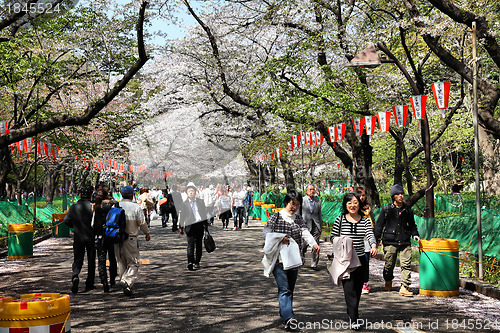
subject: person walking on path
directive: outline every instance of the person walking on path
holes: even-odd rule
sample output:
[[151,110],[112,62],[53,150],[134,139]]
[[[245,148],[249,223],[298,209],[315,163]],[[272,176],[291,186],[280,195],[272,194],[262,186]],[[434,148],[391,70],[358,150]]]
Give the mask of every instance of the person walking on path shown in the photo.
[[371,255],[376,257],[377,251],[376,243],[370,221],[361,214],[360,199],[358,195],[354,193],[348,193],[344,196],[342,205],[343,213],[335,220],[331,234],[331,239],[332,243],[341,236],[346,236],[350,238],[357,256],[361,265],[351,271],[349,277],[341,280],[344,292],[344,296],[347,308],[347,312],[350,319],[351,328],[358,330],[362,327],[358,322],[359,314],[359,304],[363,285],[364,277],[368,268],[368,262],[365,257],[365,250],[364,239],[366,238],[370,244],[371,248]]
[[196,197],[197,188],[191,181],[186,187],[187,198],[184,202],[180,211],[180,234],[186,234],[187,242],[187,254],[188,264],[187,268],[192,271],[200,268],[200,263],[202,255],[204,230],[208,227],[207,213],[206,208],[202,199]]
[[243,203],[243,199],[245,198],[246,191],[242,189],[241,185],[237,184],[235,187],[235,191],[232,194],[232,203],[234,208],[233,215],[234,225],[234,229],[232,230],[236,230],[241,229],[243,223],[243,219],[245,214],[245,208]]
[[203,190],[200,195],[200,198],[204,200],[204,203],[206,208],[209,215],[209,224],[213,226],[214,218],[214,208],[216,197],[216,195],[215,190],[213,185],[209,185],[209,187],[204,189]]
[[[98,265],[98,273],[105,293],[110,291],[110,286],[114,286],[117,274],[117,263],[114,251],[114,244],[112,240],[105,236],[106,217],[111,208],[117,203],[109,194],[106,188],[102,187],[97,193],[93,210],[94,215],[93,220],[93,227],[96,239],[95,244],[97,251]],[[109,284],[108,279],[106,264],[107,257],[109,260]]]
[[302,252],[303,244],[307,243],[319,254],[320,248],[309,231],[301,215],[295,213],[299,210],[302,200],[301,195],[295,190],[291,190],[285,195],[284,202],[285,208],[282,210],[271,215],[264,228],[265,244],[264,251],[266,255],[263,260],[265,269],[264,273],[267,277],[272,270],[278,289],[279,312],[286,329],[295,329],[297,326],[297,321],[294,317],[293,304],[293,294],[298,275],[298,267],[285,269],[284,264],[285,257],[282,256],[280,250],[276,251],[268,251],[265,249],[273,249],[287,245],[286,248],[293,244],[297,247],[297,254],[299,257],[300,266],[303,262]]
[[78,293],[79,278],[79,274],[82,268],[85,254],[87,251],[88,272],[85,284],[85,292],[94,289],[96,258],[94,230],[92,228],[92,207],[90,201],[93,192],[91,187],[84,187],[80,192],[81,199],[71,205],[64,219],[64,223],[74,230],[74,239],[73,246],[74,260],[72,266],[72,285],[71,290],[73,294]]
[[[302,207],[302,216],[307,226],[309,231],[314,238],[318,245],[321,234],[323,223],[322,225],[321,203],[319,199],[315,194],[316,193],[315,186],[311,184],[306,187],[306,194],[308,195],[303,198]],[[319,262],[319,257],[314,249],[312,249],[311,268],[315,270],[319,270],[318,264]],[[303,249],[303,256],[305,256],[308,248],[308,244],[304,244]]]
[[169,205],[169,210],[171,210],[172,218],[172,232],[177,232],[178,230],[178,224],[180,208],[181,208],[183,204],[183,200],[181,192],[182,192],[182,188],[180,185],[176,185],[170,194],[172,198],[172,199]]
[[375,227],[374,233],[378,243],[382,242],[383,247],[385,264],[383,271],[383,275],[385,282],[385,291],[392,291],[393,270],[395,266],[397,255],[399,252],[401,271],[401,277],[402,283],[399,291],[399,295],[409,297],[414,295],[409,289],[411,282],[411,258],[412,252],[410,238],[411,237],[418,243],[420,239],[416,224],[415,223],[413,210],[404,203],[404,190],[401,185],[395,184],[390,191],[391,199],[394,202],[383,207],[381,211]]
[[[360,199],[360,203],[361,211],[362,215],[369,219],[373,231],[374,223],[373,224],[374,219],[373,214],[370,206],[367,201],[366,190],[363,186],[357,186],[356,191]],[[364,283],[362,290],[362,294],[369,294],[370,288],[368,284],[369,280],[369,269],[365,271]],[[366,237],[364,241],[365,245],[365,256],[367,261],[369,262],[370,256],[371,247]]]
[[145,240],[150,242],[151,236],[145,218],[144,213],[140,206],[132,201],[135,192],[131,186],[126,186],[121,189],[122,199],[118,205],[125,210],[125,214],[126,224],[125,231],[128,236],[123,242],[114,244],[115,254],[118,266],[118,273],[124,294],[128,296],[132,295],[134,285],[138,278],[139,262],[138,231],[140,229],[145,235]]
[[250,211],[252,210],[253,206],[253,192],[251,187],[249,186],[248,185],[247,189],[243,202],[245,209],[245,227],[248,228],[248,223]]
[[230,219],[232,215],[231,208],[231,199],[228,194],[226,189],[223,189],[222,195],[218,198],[216,205],[217,208],[219,213],[219,218],[221,219],[222,223],[222,229],[224,230],[228,230],[229,220]]
[[145,217],[148,228],[150,227],[150,220],[151,212],[154,206],[154,202],[152,197],[150,193],[149,192],[149,188],[145,187],[144,187],[140,189],[140,194],[138,198],[137,199],[137,204],[139,204],[142,210]]

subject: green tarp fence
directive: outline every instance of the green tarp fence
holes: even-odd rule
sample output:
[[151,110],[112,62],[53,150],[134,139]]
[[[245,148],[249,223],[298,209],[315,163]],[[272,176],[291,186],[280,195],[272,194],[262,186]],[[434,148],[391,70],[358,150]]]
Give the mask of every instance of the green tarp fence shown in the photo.
[[[477,235],[476,204],[474,198],[460,195],[436,195],[435,204],[436,217],[432,219],[414,216],[422,238],[428,239],[435,238],[445,238],[458,239],[460,250],[466,250],[477,255]],[[500,259],[500,201],[496,199],[491,199],[482,203],[484,207],[481,214],[483,254]],[[8,228],[8,224],[15,224],[33,223],[33,200],[31,199],[18,206],[16,202],[0,201],[0,237],[5,238]],[[44,197],[37,197],[37,222],[34,229],[49,228],[52,222],[52,214],[63,212],[64,197],[54,198],[52,205],[46,205]],[[331,225],[342,212],[341,202],[343,195],[335,196],[335,202],[322,202],[322,212],[323,220]],[[284,194],[269,192],[261,195],[257,190],[254,194],[254,200],[282,207]],[[79,197],[67,196],[66,203],[68,207],[79,199]],[[250,216],[260,216],[260,206],[254,206],[254,209],[250,212]],[[414,210],[420,209],[423,204],[422,200],[414,206]],[[120,200],[122,196],[118,193],[113,193],[114,198]],[[380,209],[374,209],[375,220],[377,219]]]
[[[31,198],[23,201],[21,205],[17,205],[17,202],[4,201],[0,201],[0,239],[5,239],[8,232],[8,224],[20,224],[33,223],[33,199]],[[59,197],[54,199],[52,204],[46,204],[45,197],[37,197],[36,222],[35,220],[34,230],[45,229],[50,229],[52,222],[52,214],[63,213],[63,204],[64,199],[68,208],[72,203],[77,201],[80,198],[76,196],[67,196],[65,200],[64,197]]]
[[[436,203],[435,210],[438,214],[440,210],[447,215],[433,218],[426,218],[415,216],[415,220],[421,237],[425,239],[440,238],[458,239],[460,250],[467,251],[477,255],[478,250],[476,207],[475,200],[466,200],[449,195],[436,196]],[[500,207],[494,202],[490,201],[486,206],[492,209],[482,209],[481,215],[482,245],[484,255],[500,259]],[[322,212],[323,220],[328,223],[333,223],[342,212],[341,202],[322,202]],[[375,221],[378,219],[380,208],[374,210]]]

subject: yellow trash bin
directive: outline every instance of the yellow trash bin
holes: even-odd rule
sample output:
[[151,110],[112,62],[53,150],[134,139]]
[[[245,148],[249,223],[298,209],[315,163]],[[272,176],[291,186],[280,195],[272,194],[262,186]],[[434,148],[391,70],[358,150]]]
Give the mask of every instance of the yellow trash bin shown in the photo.
[[69,295],[61,295],[58,293],[36,293],[21,295],[20,300],[15,300],[10,297],[0,298],[0,332],[10,332],[9,328],[14,328],[20,332],[71,332],[70,317],[70,304]]

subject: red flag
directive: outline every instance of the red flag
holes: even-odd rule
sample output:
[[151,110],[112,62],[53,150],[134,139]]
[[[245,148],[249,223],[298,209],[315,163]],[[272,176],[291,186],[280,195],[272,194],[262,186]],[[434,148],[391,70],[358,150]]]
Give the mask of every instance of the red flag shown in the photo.
[[301,138],[300,135],[293,135],[293,137],[291,138],[293,138],[292,142],[293,144],[293,148],[298,148],[300,146],[300,142]]
[[383,132],[387,132],[388,131],[390,126],[391,112],[389,111],[385,112],[378,112],[378,114],[377,115],[381,131]]
[[364,129],[365,122],[364,118],[354,118],[352,120],[354,132],[355,132],[356,136],[358,136],[362,135],[363,127]]
[[391,107],[393,108],[396,124],[399,127],[405,127],[407,122],[408,109],[408,105],[399,105]]
[[436,102],[437,107],[440,109],[444,109],[448,108],[449,96],[451,84],[450,82],[437,82],[431,85],[432,89]]
[[366,116],[364,117],[366,128],[366,134],[370,136],[374,134],[374,132],[376,125],[376,117],[374,116]]
[[425,118],[425,111],[427,96],[423,95],[419,95],[417,96],[411,96],[410,98],[413,111],[416,120],[421,120]]
[[324,137],[323,136],[321,132],[317,131],[315,132],[316,134],[316,144],[318,145],[322,145]]
[[344,123],[340,123],[336,124],[336,136],[337,140],[342,140],[345,138],[346,124]]
[[336,126],[332,126],[334,127],[328,127],[328,129],[329,137],[331,142],[336,142],[337,138],[336,130]]
[[2,136],[8,134],[9,132],[7,128],[7,122],[0,122],[0,136]]

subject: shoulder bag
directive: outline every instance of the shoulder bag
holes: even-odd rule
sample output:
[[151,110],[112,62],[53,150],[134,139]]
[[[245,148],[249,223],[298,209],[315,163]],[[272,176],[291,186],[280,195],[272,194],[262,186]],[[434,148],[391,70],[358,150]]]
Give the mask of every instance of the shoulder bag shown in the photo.
[[205,231],[204,240],[203,238],[205,248],[208,253],[209,253],[213,252],[216,248],[216,245],[214,240],[208,230],[208,227],[205,227]]

